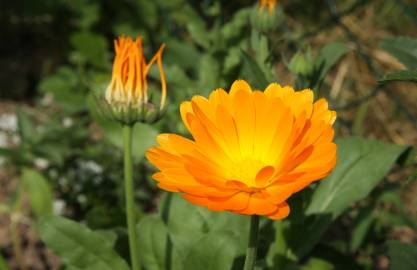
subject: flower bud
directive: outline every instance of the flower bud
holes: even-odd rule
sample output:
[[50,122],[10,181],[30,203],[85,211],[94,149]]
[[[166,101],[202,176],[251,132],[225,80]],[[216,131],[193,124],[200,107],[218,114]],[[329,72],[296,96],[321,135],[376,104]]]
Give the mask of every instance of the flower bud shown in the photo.
[[[166,82],[162,64],[162,55],[165,45],[163,44],[158,51],[147,64],[145,60],[141,36],[134,41],[129,37],[120,36],[115,42],[115,57],[113,65],[111,81],[107,88],[105,95],[105,110],[107,115],[125,125],[132,125],[137,122],[149,123],[158,120],[163,113],[166,100]],[[147,76],[151,66],[156,62],[159,69],[161,84],[161,92],[159,104],[155,104],[148,96],[148,87]]]
[[268,33],[276,30],[280,23],[280,18],[282,17],[280,11],[276,6],[277,0],[259,0],[259,5],[252,10],[251,19],[252,26],[257,30],[262,33]]
[[289,68],[293,73],[302,75],[306,76],[310,74],[313,70],[313,59],[312,55],[311,50],[309,47],[305,52],[300,51],[295,54],[292,58],[289,64]]

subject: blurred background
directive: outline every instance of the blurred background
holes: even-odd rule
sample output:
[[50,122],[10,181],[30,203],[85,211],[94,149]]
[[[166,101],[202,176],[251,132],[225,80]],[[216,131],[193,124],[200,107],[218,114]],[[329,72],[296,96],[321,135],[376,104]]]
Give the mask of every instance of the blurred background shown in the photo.
[[[113,40],[120,34],[143,37],[146,56],[149,60],[163,42],[167,45],[162,59],[167,77],[169,101],[165,117],[154,125],[137,125],[134,148],[137,189],[138,215],[155,211],[160,195],[150,177],[154,169],[142,159],[144,150],[154,143],[155,136],[160,132],[186,133],[178,112],[180,102],[196,94],[205,95],[217,87],[228,89],[234,80],[241,77],[261,90],[271,81],[293,85],[299,89],[311,87],[318,97],[326,97],[339,116],[336,123],[337,137],[355,135],[403,145],[417,146],[417,46],[417,2],[413,0],[279,0],[273,14],[259,9],[258,2],[253,0],[218,1],[176,0],[119,0],[20,0],[0,1],[0,138],[0,269],[58,269],[62,266],[60,260],[48,250],[39,238],[34,221],[40,215],[51,212],[82,222],[94,229],[124,228],[124,219],[122,189],[122,157],[120,131],[117,125],[102,118],[94,108],[93,96],[103,94],[110,79],[113,54]],[[412,244],[417,241],[417,166],[412,152],[402,166],[397,165],[368,198],[355,204],[335,222],[324,238],[356,262],[359,269],[390,269],[390,258],[387,254],[385,242],[390,239]],[[150,71],[151,94],[159,91],[159,75],[156,68]]]

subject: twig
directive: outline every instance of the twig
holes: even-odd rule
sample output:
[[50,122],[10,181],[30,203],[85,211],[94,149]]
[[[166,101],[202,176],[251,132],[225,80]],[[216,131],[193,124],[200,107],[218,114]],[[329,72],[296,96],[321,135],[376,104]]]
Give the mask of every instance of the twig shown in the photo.
[[[306,33],[304,34],[300,37],[297,39],[302,40],[316,35],[320,32],[328,28],[334,27],[335,26],[334,22],[338,22],[339,21],[344,17],[356,11],[357,9],[362,7],[366,5],[369,1],[370,0],[358,0],[349,7],[341,12],[337,12],[334,3],[331,7],[331,18],[323,23],[318,27],[314,30]],[[330,2],[326,0],[326,2],[329,6]]]
[[[383,76],[383,72],[377,68],[374,63],[372,58],[364,51],[356,35],[339,19],[341,14],[337,14],[337,10],[332,0],[325,0],[333,17],[337,18],[336,23],[346,34],[350,40],[356,44],[358,54],[363,58],[369,69],[375,78],[379,78]],[[363,102],[371,98],[380,92],[385,90],[384,86],[378,85],[372,92],[367,95],[352,102],[346,105],[339,107],[339,109],[344,110],[353,108],[359,105]],[[417,130],[417,120],[408,110],[404,105],[402,101],[397,96],[390,92],[386,92],[393,100],[400,109]]]
[[364,102],[367,101],[375,96],[380,92],[385,90],[384,86],[380,85],[377,85],[372,91],[366,95],[362,97],[352,101],[347,104],[339,106],[335,106],[332,108],[338,111],[349,110],[354,108],[360,105]]

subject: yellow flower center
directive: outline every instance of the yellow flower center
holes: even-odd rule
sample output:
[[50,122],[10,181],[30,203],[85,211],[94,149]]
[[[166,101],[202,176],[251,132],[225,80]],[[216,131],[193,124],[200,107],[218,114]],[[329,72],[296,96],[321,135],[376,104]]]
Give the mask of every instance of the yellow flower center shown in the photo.
[[261,169],[267,166],[263,161],[255,159],[249,157],[230,165],[230,170],[229,175],[230,179],[233,179],[241,182],[245,184],[249,187],[259,187],[259,184],[256,183],[256,178],[258,174]]

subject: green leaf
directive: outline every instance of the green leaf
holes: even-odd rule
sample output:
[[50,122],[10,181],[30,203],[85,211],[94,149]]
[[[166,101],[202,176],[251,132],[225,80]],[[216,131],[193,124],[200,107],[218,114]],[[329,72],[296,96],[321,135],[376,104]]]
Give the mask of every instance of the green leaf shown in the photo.
[[373,223],[374,219],[373,212],[372,214],[373,208],[373,204],[372,207],[368,207],[360,209],[359,215],[358,215],[356,223],[352,231],[352,233],[350,241],[350,251],[353,253],[357,251],[364,241]]
[[248,24],[249,22],[250,8],[244,8],[237,10],[230,22],[224,24],[220,31],[223,38],[227,40],[231,40],[238,39],[240,35],[245,34],[245,28]]
[[109,59],[107,42],[105,38],[101,35],[96,34],[88,31],[81,32],[77,32],[71,35],[71,44],[77,51],[83,59],[97,67],[106,67]]
[[220,70],[219,63],[214,58],[207,54],[201,57],[200,67],[199,74],[199,92],[195,93],[201,95],[208,96],[209,93],[217,87],[219,78],[220,78]]
[[330,213],[334,219],[339,215],[354,202],[366,197],[379,182],[389,171],[392,166],[398,158],[408,147],[404,146],[384,143],[374,140],[368,140],[357,137],[338,140],[338,161],[337,165],[330,176],[320,183],[314,194],[310,205],[307,210],[307,214],[315,214]]
[[106,239],[110,246],[114,246],[117,240],[117,235],[115,231],[111,230],[106,230],[102,229],[104,230],[95,230],[94,232],[98,234],[101,234],[102,238]]
[[75,268],[89,270],[129,270],[127,263],[113,250],[111,241],[103,237],[103,234],[92,231],[85,226],[70,220],[61,217],[53,216],[45,216],[39,221],[40,236],[47,246],[53,250],[63,261],[67,265]]
[[[21,147],[16,149],[12,149],[4,148],[0,147],[0,156],[2,156],[8,159],[9,159],[9,161],[16,164],[17,165],[22,165],[28,163],[29,163],[28,156],[25,152],[26,152],[24,148]],[[32,159],[29,158],[31,162]]]
[[385,50],[395,57],[409,69],[417,69],[417,39],[409,37],[396,37],[392,38],[385,39],[380,42],[380,46]]
[[[361,268],[356,262],[352,256],[346,255],[341,252],[333,247],[324,244],[320,244],[312,253],[310,258],[304,266],[311,266],[306,268],[301,269],[315,269],[320,270],[324,269],[345,270],[357,270]],[[321,264],[323,268],[317,267]]]
[[[143,252],[140,254],[142,262],[147,270],[162,270],[169,269],[173,270],[196,269],[230,269],[235,257],[244,255],[247,242],[247,234],[249,230],[249,220],[246,216],[242,216],[228,213],[224,213],[212,212],[204,208],[192,205],[180,197],[179,195],[170,193],[165,196],[162,201],[161,217],[153,215],[143,218],[138,226],[138,233],[139,245],[143,248]],[[187,217],[186,222],[184,222],[184,217]]]
[[388,253],[391,260],[391,268],[389,269],[396,270],[413,270],[417,269],[417,245],[407,244],[402,243],[398,241],[390,241],[388,244]]
[[166,41],[168,49],[164,53],[164,63],[173,63],[183,69],[197,69],[200,61],[200,54],[196,47],[191,44],[187,43],[183,41],[181,42],[175,39],[170,39]]
[[137,227],[138,235],[138,241],[141,252],[139,253],[140,261],[147,270],[164,270],[168,269],[175,270],[184,270],[179,256],[171,241],[168,237],[168,231],[165,224],[159,216],[153,215],[149,215],[142,219],[141,220]]
[[380,84],[383,84],[394,81],[404,81],[413,82],[417,83],[417,70],[402,70],[404,71],[399,71],[385,76],[381,79],[379,81]]
[[253,87],[259,89],[263,89],[268,85],[268,81],[262,69],[258,64],[249,54],[242,50],[241,52],[243,60],[242,78],[249,81]]
[[27,112],[25,112],[22,108],[18,107],[16,111],[17,121],[18,127],[18,131],[20,138],[23,143],[29,143],[34,141],[34,134],[36,134],[34,127],[33,121]]
[[85,101],[85,94],[82,90],[84,89],[79,89],[79,79],[75,73],[71,68],[67,67],[60,67],[56,73],[43,79],[39,85],[39,89],[44,92],[48,92],[52,93],[55,100],[59,105],[61,109],[69,113],[73,113],[78,112],[84,110],[86,106]]
[[34,170],[25,168],[27,169],[23,169],[22,179],[25,189],[29,193],[30,203],[33,211],[38,218],[43,217],[41,216],[52,214],[53,204],[53,198],[52,189],[47,181],[41,174]]
[[268,40],[268,38],[264,35],[256,31],[253,31],[250,39],[251,41],[251,47],[255,52],[255,56],[254,60],[258,63],[258,65],[265,77],[268,82],[272,76],[270,64],[267,61],[270,56],[270,50]]
[[315,258],[313,257],[308,260],[305,265],[304,265],[298,270],[335,270],[335,268],[333,264],[323,259],[319,258]]
[[79,18],[75,21],[79,28],[84,29],[89,29],[99,20],[100,14],[100,7],[98,4],[94,3],[89,3],[81,1],[74,1],[73,5],[72,5],[75,10],[76,8],[77,13],[79,13]]
[[[395,188],[387,188],[379,195],[377,199],[377,203],[383,205],[390,205],[389,210],[384,211],[383,214],[377,215],[378,219],[385,225],[388,224],[392,226],[408,226],[413,229],[417,231],[417,225],[416,221],[406,208],[402,199],[401,193],[401,189],[399,186]],[[405,185],[402,189],[406,189]]]
[[224,59],[223,70],[224,73],[228,73],[230,72],[240,64],[241,58],[241,48],[239,47],[233,47],[229,48],[226,55]]
[[[185,256],[189,250],[193,248],[198,243],[198,239],[202,238],[205,234],[213,232],[227,232],[234,236],[236,236],[239,242],[239,246],[238,255],[244,255],[248,239],[249,223],[247,216],[238,215],[226,212],[214,212],[210,211],[205,208],[193,205],[180,197],[180,195],[172,194],[166,197],[170,199],[168,218],[168,229],[174,245],[178,250],[181,256]],[[184,222],[184,217],[187,217],[187,222]]]
[[197,44],[206,49],[208,49],[210,45],[210,41],[209,36],[207,33],[208,31],[206,30],[205,21],[200,19],[196,19],[199,17],[196,17],[187,24],[187,29],[190,34],[191,37]]
[[[285,236],[286,245],[282,248],[276,250],[268,256],[285,256],[294,260],[299,259],[308,254],[319,241],[331,223],[352,204],[366,197],[376,186],[383,178],[402,153],[408,149],[408,147],[355,137],[341,139],[337,141],[338,149],[338,159],[336,167],[328,177],[319,183],[312,196],[310,204],[306,207],[297,207],[290,202],[292,210],[290,217],[282,222],[286,225],[281,227],[281,235]],[[296,194],[293,199],[299,198],[302,203],[309,201],[302,196],[309,193]],[[274,246],[280,244],[274,242]]]
[[316,60],[315,64],[315,68],[319,70],[318,78],[317,81],[321,81],[326,75],[329,71],[344,55],[350,51],[350,48],[343,43],[339,42],[332,42],[334,43],[329,43],[322,48],[319,53]]
[[10,270],[10,269],[7,264],[4,258],[0,255],[0,270]]
[[236,237],[226,232],[214,232],[204,235],[202,238],[198,239],[198,245],[191,249],[185,260],[184,270],[230,270],[237,252],[238,241],[237,241]]

